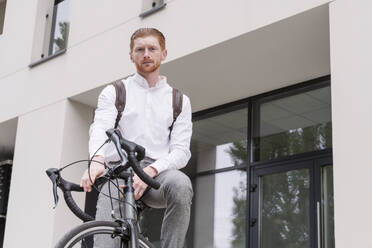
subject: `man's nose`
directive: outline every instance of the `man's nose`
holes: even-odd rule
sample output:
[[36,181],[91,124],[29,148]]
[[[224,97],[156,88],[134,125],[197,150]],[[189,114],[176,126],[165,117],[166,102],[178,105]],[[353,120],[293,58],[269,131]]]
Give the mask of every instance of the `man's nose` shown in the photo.
[[144,52],[144,57],[149,57],[149,49],[146,48]]

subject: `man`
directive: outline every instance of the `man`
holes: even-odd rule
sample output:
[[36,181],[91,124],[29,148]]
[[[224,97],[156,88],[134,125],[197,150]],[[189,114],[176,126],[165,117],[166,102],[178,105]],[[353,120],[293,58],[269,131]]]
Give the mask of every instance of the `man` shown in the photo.
[[[191,202],[193,193],[191,183],[188,177],[178,170],[186,165],[191,155],[189,148],[192,130],[190,99],[184,94],[183,98],[182,110],[175,122],[170,133],[170,127],[173,121],[172,94],[172,89],[167,83],[166,77],[159,75],[160,63],[165,60],[167,53],[165,45],[165,39],[162,33],[156,29],[150,28],[142,28],[133,33],[130,43],[130,59],[135,64],[137,71],[134,75],[123,81],[126,88],[126,105],[118,126],[124,138],[146,147],[146,157],[141,164],[144,168],[144,172],[162,184],[159,190],[151,189],[144,194],[147,185],[135,175],[134,180],[135,199],[140,199],[147,205],[154,208],[166,208],[161,231],[161,248],[182,248],[189,222]],[[116,94],[114,86],[110,85],[103,90],[99,97],[94,122],[90,129],[89,151],[92,156],[103,142],[107,139],[104,131],[113,127],[117,116],[117,111],[115,105]],[[111,206],[108,198],[100,195],[97,205],[96,220],[111,219]],[[93,159],[101,162],[114,160],[113,156],[116,152],[112,145],[98,152]],[[104,172],[104,167],[99,163],[92,162],[90,172],[92,182]],[[90,192],[92,187],[87,169],[81,178],[81,185],[86,192]],[[106,239],[104,247],[111,247],[106,243],[111,241]],[[115,211],[118,212],[118,202],[116,201]]]

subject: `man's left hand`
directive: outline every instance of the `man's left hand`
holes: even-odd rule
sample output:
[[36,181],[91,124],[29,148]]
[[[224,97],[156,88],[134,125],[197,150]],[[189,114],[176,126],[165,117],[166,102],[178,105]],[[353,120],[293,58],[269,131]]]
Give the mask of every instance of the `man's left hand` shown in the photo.
[[[133,184],[134,190],[135,200],[137,200],[142,196],[145,191],[147,187],[147,184],[142,181],[136,174],[133,178]],[[143,169],[143,170],[146,174],[153,178],[158,174],[157,170],[151,166],[148,166]]]

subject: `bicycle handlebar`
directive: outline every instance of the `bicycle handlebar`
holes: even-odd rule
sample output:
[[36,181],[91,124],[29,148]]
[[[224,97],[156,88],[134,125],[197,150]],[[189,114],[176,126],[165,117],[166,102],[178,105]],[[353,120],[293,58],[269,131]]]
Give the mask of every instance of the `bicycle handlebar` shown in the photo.
[[[57,191],[57,187],[61,188],[66,203],[72,212],[79,218],[84,221],[90,221],[95,219],[90,215],[84,212],[76,203],[72,196],[71,191],[83,192],[84,190],[83,188],[76,184],[68,181],[62,178],[58,169],[56,168],[51,168],[46,171],[46,172],[48,176],[51,180],[53,185],[53,192],[55,204],[54,209],[57,205],[59,199]],[[98,178],[94,184],[97,187],[105,181],[104,178]]]
[[[121,160],[121,165],[127,164],[132,167],[136,174],[147,184],[151,187],[157,189],[160,187],[160,183],[159,183],[145,173],[139,165],[139,161],[145,157],[145,149],[141,146],[129,141],[124,139],[118,129],[110,129],[106,131],[106,133],[110,140],[114,143]],[[79,218],[84,221],[90,221],[95,219],[92,216],[86,213],[77,205],[72,196],[71,191],[83,192],[84,190],[80,185],[64,180],[60,174],[59,169],[55,168],[51,168],[45,171],[51,180],[53,184],[53,192],[55,205],[54,208],[57,206],[59,198],[57,191],[57,187],[61,188],[63,192],[64,198],[66,203],[72,212]],[[112,175],[105,175],[105,174],[95,180],[94,186],[97,188],[102,184],[110,179]],[[123,149],[128,153],[128,160],[122,150]],[[129,160],[129,163],[126,162]]]

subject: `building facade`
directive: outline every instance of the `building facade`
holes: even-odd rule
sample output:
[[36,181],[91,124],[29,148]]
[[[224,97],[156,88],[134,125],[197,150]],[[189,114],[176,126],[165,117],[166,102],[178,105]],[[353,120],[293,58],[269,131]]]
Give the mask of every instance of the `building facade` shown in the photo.
[[[0,0],[0,139],[0,164],[12,164],[9,196],[6,213],[0,216],[5,227],[3,247],[52,247],[63,234],[81,222],[68,210],[63,201],[53,210],[52,186],[44,171],[48,168],[61,166],[88,157],[88,133],[99,93],[107,84],[136,72],[129,58],[129,40],[132,33],[139,27],[156,27],[166,35],[168,55],[160,74],[167,75],[170,85],[180,89],[191,98],[193,114],[192,158],[184,170],[192,179],[194,190],[192,216],[185,247],[205,248],[246,247],[252,248],[289,247],[327,248],[332,247],[371,247],[371,199],[372,188],[369,179],[372,172],[369,140],[371,140],[372,108],[370,76],[372,35],[370,30],[372,2],[366,0],[258,1],[254,0],[218,1],[207,0],[131,1],[91,1],[53,0],[14,1]],[[145,215],[148,236],[155,244],[159,243],[162,210],[151,210]],[[78,182],[85,168],[83,164],[64,171],[66,178]],[[75,194],[80,205],[91,208],[84,194]]]

